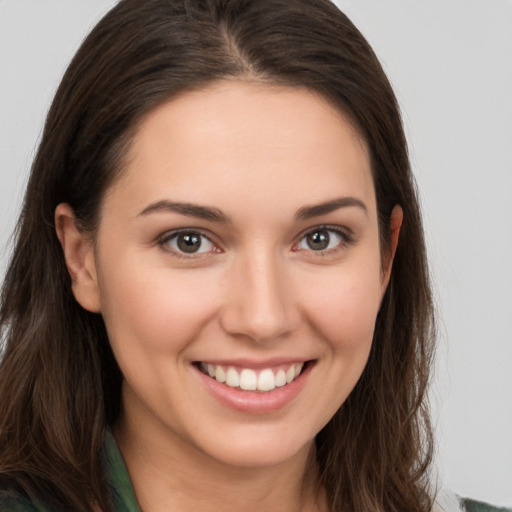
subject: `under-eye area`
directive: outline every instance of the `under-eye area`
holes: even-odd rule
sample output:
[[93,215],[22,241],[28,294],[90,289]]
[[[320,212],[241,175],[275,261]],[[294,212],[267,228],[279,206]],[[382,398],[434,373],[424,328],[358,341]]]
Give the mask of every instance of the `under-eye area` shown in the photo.
[[262,367],[257,369],[226,365],[214,364],[203,362],[196,362],[195,364],[201,372],[215,380],[232,388],[248,391],[268,392],[278,388],[283,387],[297,379],[300,375],[315,364],[314,360],[309,361],[293,362],[267,368]]

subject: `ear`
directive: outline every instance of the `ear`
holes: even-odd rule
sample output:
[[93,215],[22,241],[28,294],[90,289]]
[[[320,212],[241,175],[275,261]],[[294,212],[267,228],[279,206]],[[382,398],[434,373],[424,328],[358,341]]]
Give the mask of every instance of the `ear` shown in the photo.
[[392,266],[397,247],[398,245],[399,235],[403,219],[403,210],[399,205],[395,205],[391,213],[390,220],[390,235],[389,248],[387,254],[385,255],[385,259],[383,267],[383,294],[386,289],[391,275]]
[[55,210],[55,223],[57,235],[62,247],[68,271],[71,278],[73,294],[80,305],[90,312],[100,312],[100,299],[93,242],[86,234],[78,228],[73,210],[68,204],[60,203]]

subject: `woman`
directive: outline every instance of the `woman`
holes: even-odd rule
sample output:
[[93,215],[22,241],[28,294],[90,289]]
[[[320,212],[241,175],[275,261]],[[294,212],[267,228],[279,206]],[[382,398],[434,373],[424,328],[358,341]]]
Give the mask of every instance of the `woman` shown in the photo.
[[6,510],[205,510],[221,507],[234,510],[431,510],[436,489],[429,482],[432,439],[425,399],[433,347],[434,323],[420,218],[396,101],[381,67],[362,35],[328,1],[214,1],[124,0],[94,28],[66,72],[51,109],[33,168],[17,233],[17,243],[3,289],[0,321],[7,341],[0,372],[0,416],[0,472]]

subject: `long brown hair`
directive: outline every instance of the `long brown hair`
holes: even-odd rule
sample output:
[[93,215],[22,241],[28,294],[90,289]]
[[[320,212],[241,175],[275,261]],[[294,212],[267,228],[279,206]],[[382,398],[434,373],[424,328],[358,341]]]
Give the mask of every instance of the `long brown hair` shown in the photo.
[[354,25],[329,0],[123,0],[102,19],[85,40],[67,70],[55,96],[33,166],[16,234],[16,243],[1,295],[0,325],[4,346],[0,370],[0,483],[68,510],[91,511],[94,504],[106,511],[112,509],[102,463],[102,445],[105,431],[118,417],[122,376],[111,352],[102,317],[82,309],[75,300],[53,221],[55,208],[61,201],[71,205],[82,229],[94,236],[101,211],[102,196],[123,167],[123,159],[138,124],[149,111],[178,93],[231,77],[310,88],[327,98],[351,119],[370,148],[383,256],[388,250],[390,213],[397,203],[403,207],[404,218],[391,277],[378,317],[369,361],[354,391],[316,439],[321,479],[333,511],[347,510],[400,512],[427,511],[432,506],[426,481],[432,454],[432,435],[426,403],[426,392],[433,351],[434,321],[421,220],[399,109],[393,91],[373,51]]

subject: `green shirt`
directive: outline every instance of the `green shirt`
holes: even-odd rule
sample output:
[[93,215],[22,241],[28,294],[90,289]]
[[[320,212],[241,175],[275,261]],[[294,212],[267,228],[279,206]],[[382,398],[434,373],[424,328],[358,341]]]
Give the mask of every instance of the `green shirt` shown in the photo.
[[[108,431],[105,441],[105,465],[109,487],[112,493],[112,501],[117,512],[142,512],[136,500],[134,492],[127,470],[116,442],[112,434]],[[56,512],[37,500],[32,500],[26,497],[12,495],[7,492],[0,491],[0,512]]]
[[462,499],[461,502],[466,512],[511,512],[511,509],[507,508],[500,508],[478,501],[467,499]]
[[115,510],[119,512],[142,512],[136,499],[129,475],[122,457],[116,442],[112,434],[108,432],[105,445],[105,460],[109,486],[112,490]]
[[[108,483],[112,493],[113,503],[117,512],[142,512],[137,502],[131,482],[125,464],[113,435],[109,432],[106,437],[105,444],[105,461]],[[14,496],[0,490],[0,512],[55,512],[37,500],[31,500],[25,497]],[[472,512],[512,512],[512,509],[499,508],[477,501],[466,499],[461,499],[461,511]]]

